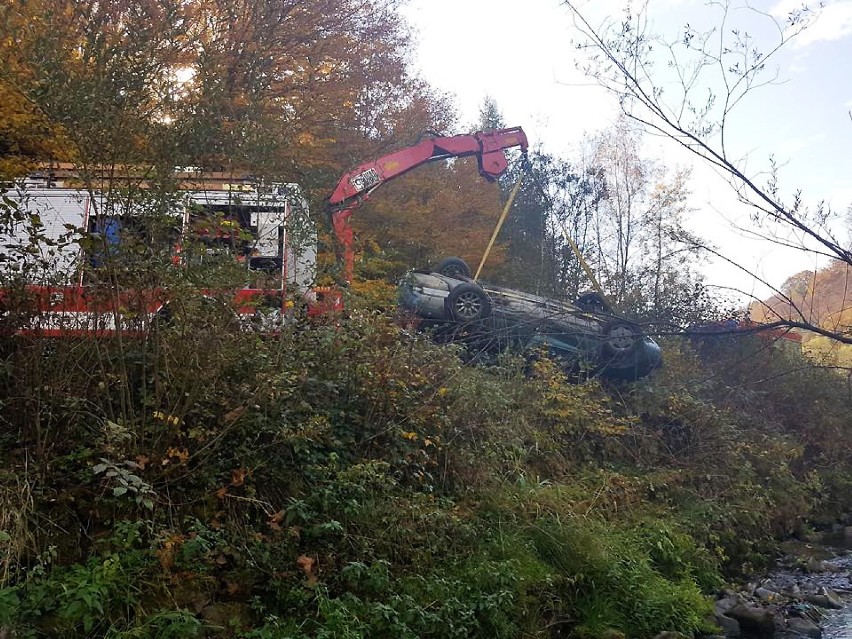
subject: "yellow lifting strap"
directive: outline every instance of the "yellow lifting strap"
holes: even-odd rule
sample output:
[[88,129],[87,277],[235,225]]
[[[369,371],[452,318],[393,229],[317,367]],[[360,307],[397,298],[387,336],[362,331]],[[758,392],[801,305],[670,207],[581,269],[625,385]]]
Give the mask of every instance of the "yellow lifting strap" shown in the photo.
[[603,297],[606,297],[600,285],[594,275],[590,267],[582,255],[577,245],[569,235],[564,225],[560,223],[559,225],[564,238],[571,248],[574,254],[578,260],[584,272],[591,282],[596,292]]
[[[484,265],[492,249],[494,244],[523,181],[524,175],[522,172],[513,188],[502,212],[478,267],[474,276],[474,280],[478,280]],[[566,230],[564,225],[560,223],[559,226],[564,238],[579,262],[584,272],[592,284],[594,289],[601,297],[605,297],[603,290],[583,256],[577,245]]]
[[499,219],[478,267],[474,276],[474,280],[478,279],[485,263],[492,249],[496,239],[499,233],[523,181],[524,174],[522,173],[512,190]]

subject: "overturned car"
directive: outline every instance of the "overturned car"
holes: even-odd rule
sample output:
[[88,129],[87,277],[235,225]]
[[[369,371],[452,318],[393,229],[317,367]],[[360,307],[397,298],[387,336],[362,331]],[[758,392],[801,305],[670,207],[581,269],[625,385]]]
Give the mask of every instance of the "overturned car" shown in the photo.
[[437,340],[463,343],[469,355],[479,359],[488,358],[509,349],[530,354],[543,351],[570,373],[583,373],[624,380],[638,380],[662,364],[661,349],[637,324],[614,314],[601,296],[595,293],[586,293],[572,303],[550,299],[514,290],[478,283],[471,279],[469,267],[459,258],[447,258],[432,271],[410,271],[399,286],[399,307],[422,329],[429,330]]

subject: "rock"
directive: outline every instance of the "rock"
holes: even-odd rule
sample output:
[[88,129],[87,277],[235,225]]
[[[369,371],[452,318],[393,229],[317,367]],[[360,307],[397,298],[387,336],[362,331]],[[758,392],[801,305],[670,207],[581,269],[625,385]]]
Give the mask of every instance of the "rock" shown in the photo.
[[819,589],[819,594],[824,594],[836,605],[843,607],[843,603],[841,599],[839,594],[829,587],[824,586]]
[[811,604],[804,602],[800,602],[789,605],[786,609],[786,614],[790,617],[798,617],[811,620],[817,624],[826,614],[824,610]]
[[843,530],[843,536],[844,540],[848,540],[846,541],[852,540],[852,526],[845,526]]
[[843,609],[843,604],[836,598],[827,593],[818,593],[816,594],[807,594],[804,596],[804,600],[817,606],[830,609]]
[[768,603],[776,602],[781,598],[780,594],[772,590],[768,589],[764,587],[759,587],[755,589],[753,594],[761,600]]
[[742,631],[756,635],[764,639],[773,639],[775,632],[775,625],[774,616],[771,611],[758,607],[752,606],[745,604],[738,604],[725,613],[738,622]]
[[676,631],[664,631],[657,634],[653,639],[689,639],[686,635],[680,632]]
[[794,617],[787,620],[787,630],[814,639],[820,639],[822,635],[822,631],[818,625],[812,621],[808,619]]
[[740,637],[741,633],[740,625],[738,621],[723,614],[718,614],[714,616],[714,623],[723,630],[725,636],[732,639],[735,638]]
[[723,615],[736,605],[744,603],[744,599],[739,594],[730,594],[714,602],[714,611],[719,615]]
[[822,573],[827,571],[828,567],[825,561],[817,559],[814,557],[809,558],[804,567],[807,572],[812,573]]
[[783,593],[787,596],[791,598],[797,598],[802,595],[802,591],[798,583],[795,583],[788,587],[784,589]]

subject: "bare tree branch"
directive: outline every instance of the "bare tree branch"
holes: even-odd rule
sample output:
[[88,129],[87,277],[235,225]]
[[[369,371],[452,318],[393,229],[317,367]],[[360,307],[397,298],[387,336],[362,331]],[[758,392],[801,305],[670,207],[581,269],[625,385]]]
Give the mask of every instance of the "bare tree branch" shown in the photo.
[[[647,2],[641,3],[635,11],[628,4],[623,21],[610,20],[595,29],[574,0],[563,0],[584,40],[576,46],[589,55],[583,70],[617,98],[624,114],[650,131],[666,137],[701,158],[727,178],[739,200],[754,209],[756,221],[771,220],[794,232],[802,240],[797,248],[852,265],[852,250],[837,239],[828,224],[834,213],[824,202],[811,209],[804,205],[801,192],[795,192],[788,203],[782,199],[777,180],[777,164],[770,158],[771,168],[766,185],[759,184],[755,176],[747,174],[741,161],[733,159],[728,149],[731,117],[746,96],[761,87],[779,82],[780,70],[769,68],[779,52],[813,23],[818,13],[804,7],[792,12],[782,21],[747,4],[742,8],[771,28],[775,38],[766,51],[759,50],[756,38],[732,24],[732,0],[720,0],[707,3],[720,12],[719,25],[703,32],[687,24],[678,40],[667,40],[648,32]],[[773,289],[795,313],[797,320],[782,320],[772,326],[785,326],[809,331],[842,343],[852,343],[850,330],[829,330],[807,319],[791,298]],[[709,251],[717,257],[755,276],[735,261],[715,251]],[[793,246],[793,240],[766,237],[779,244]],[[671,104],[663,92],[672,86],[676,86]],[[662,73],[654,64],[662,58],[667,68]],[[674,77],[674,82],[664,80],[666,71]]]

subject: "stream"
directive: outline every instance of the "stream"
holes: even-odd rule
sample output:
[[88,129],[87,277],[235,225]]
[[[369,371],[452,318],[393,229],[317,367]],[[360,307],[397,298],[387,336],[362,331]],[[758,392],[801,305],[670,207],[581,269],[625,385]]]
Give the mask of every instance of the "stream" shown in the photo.
[[841,609],[816,608],[821,617],[818,622],[822,630],[821,639],[852,639],[852,538],[839,536],[834,538],[827,538],[819,544],[804,544],[781,562],[781,568],[770,575],[769,579],[764,582],[766,587],[774,591],[789,593],[793,592],[800,593],[799,597],[805,599],[817,593],[827,593],[844,605]]
[[823,639],[852,639],[852,607],[847,605],[847,607],[830,616],[823,624]]
[[843,609],[834,611],[827,615],[821,624],[823,632],[822,639],[852,639],[852,551],[848,550],[849,543],[846,549],[835,549],[839,556],[830,560],[831,564],[836,566],[842,571],[828,575],[828,585],[840,594],[842,600],[845,605]]
[[833,538],[816,532],[808,541],[790,540],[781,544],[783,555],[775,569],[758,582],[749,584],[734,591],[728,590],[720,594],[714,604],[714,620],[728,639],[852,639],[852,526],[846,526]]

